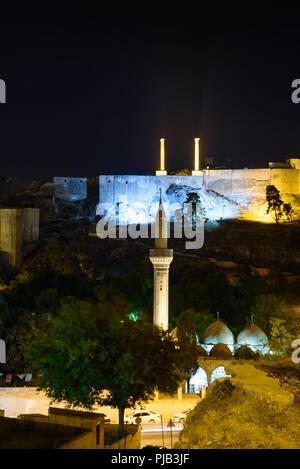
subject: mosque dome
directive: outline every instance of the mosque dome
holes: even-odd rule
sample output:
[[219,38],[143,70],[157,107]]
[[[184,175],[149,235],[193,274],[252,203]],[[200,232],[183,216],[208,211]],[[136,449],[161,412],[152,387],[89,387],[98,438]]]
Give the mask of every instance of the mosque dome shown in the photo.
[[222,343],[217,343],[219,344],[214,345],[210,351],[210,354],[208,354],[212,357],[221,358],[228,358],[232,357],[232,353],[228,346],[226,344]]
[[222,343],[228,346],[233,346],[234,342],[234,336],[230,330],[222,321],[218,320],[210,325],[206,330],[203,335],[201,339],[201,344],[212,345],[219,344],[217,343]]
[[239,345],[234,354],[235,358],[244,359],[255,359],[256,356],[255,353],[252,348],[246,345]]
[[196,346],[197,356],[200,357],[207,357],[208,355],[207,351],[200,345],[198,345]]
[[267,336],[257,325],[252,323],[241,331],[237,338],[237,346],[246,345],[256,350],[261,350],[269,346],[269,342]]

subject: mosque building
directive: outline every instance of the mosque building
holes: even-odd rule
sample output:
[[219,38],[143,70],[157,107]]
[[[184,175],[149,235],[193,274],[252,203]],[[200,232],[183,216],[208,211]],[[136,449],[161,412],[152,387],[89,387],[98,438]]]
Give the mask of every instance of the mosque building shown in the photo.
[[265,333],[256,325],[252,322],[239,333],[236,342],[233,334],[225,323],[218,319],[217,321],[213,323],[206,329],[199,342],[199,344],[207,353],[209,355],[217,344],[224,344],[233,355],[241,346],[245,346],[249,348],[254,352],[258,352],[263,355],[269,352],[269,342]]

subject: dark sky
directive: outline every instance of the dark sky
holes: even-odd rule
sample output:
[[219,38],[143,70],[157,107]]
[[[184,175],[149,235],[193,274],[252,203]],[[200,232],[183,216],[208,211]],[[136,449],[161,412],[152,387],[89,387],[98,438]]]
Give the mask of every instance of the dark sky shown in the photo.
[[202,157],[213,156],[217,165],[227,164],[230,158],[232,167],[265,166],[270,161],[284,161],[287,157],[300,155],[300,106],[291,102],[291,81],[300,77],[300,18],[297,12],[283,9],[264,13],[254,9],[231,12],[225,8],[194,10],[187,1],[187,8],[152,6],[147,9],[109,7],[62,7],[55,9],[44,3],[43,10],[3,12],[0,19],[0,78],[5,80],[7,88],[7,104],[0,104],[1,177],[12,176],[50,179],[54,176],[93,176],[112,173],[153,173],[159,161],[159,137],[166,137],[166,162],[168,171],[193,166],[193,138],[200,135]]

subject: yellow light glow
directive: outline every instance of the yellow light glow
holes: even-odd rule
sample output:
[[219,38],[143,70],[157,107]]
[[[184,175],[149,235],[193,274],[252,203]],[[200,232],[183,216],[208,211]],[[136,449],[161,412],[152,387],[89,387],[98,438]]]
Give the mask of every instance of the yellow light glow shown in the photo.
[[160,140],[160,171],[165,171],[165,140],[166,139],[162,138]]
[[199,171],[199,146],[200,138],[195,138],[194,140],[195,144],[194,161],[194,171]]
[[251,208],[245,215],[240,218],[251,221],[255,221],[263,223],[275,223],[275,221],[271,215],[266,213],[267,204],[264,204],[260,206],[258,205],[256,206]]

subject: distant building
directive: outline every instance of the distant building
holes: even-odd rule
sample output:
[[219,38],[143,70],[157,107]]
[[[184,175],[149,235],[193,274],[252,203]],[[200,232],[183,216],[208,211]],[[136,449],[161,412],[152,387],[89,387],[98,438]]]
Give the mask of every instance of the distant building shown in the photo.
[[0,209],[0,254],[2,261],[11,265],[16,266],[21,265],[24,253],[29,250],[31,246],[39,241],[39,216],[40,212],[38,208],[26,208],[22,209],[16,208],[6,208],[4,209]]
[[295,213],[296,218],[300,217],[300,158],[289,159],[286,163],[270,162],[269,168],[251,169],[204,169],[193,171],[193,175],[160,175],[156,176],[140,175],[99,175],[99,204],[110,204],[111,207],[122,208],[122,214],[118,220],[118,224],[143,223],[152,223],[156,215],[160,189],[166,213],[172,213],[172,208],[177,204],[183,205],[190,191],[197,194],[205,211],[206,218],[210,220],[231,219],[242,217],[259,221],[268,222],[273,222],[271,215],[267,214],[266,187],[273,184],[280,192],[285,203],[291,203]]
[[209,326],[205,331],[200,340],[199,345],[209,354],[214,346],[220,344],[226,345],[233,355],[241,346],[247,346],[254,352],[258,352],[263,355],[269,352],[269,343],[267,335],[256,325],[252,322],[239,333],[236,341],[228,326],[218,319],[218,320]]
[[[104,414],[78,411],[69,409],[63,409],[50,407],[49,412],[49,416],[37,415],[20,415],[18,419],[4,418],[4,411],[0,417],[0,431],[5,428],[7,434],[11,437],[6,437],[4,442],[0,441],[0,449],[104,449]],[[27,425],[29,420],[32,425]]]

